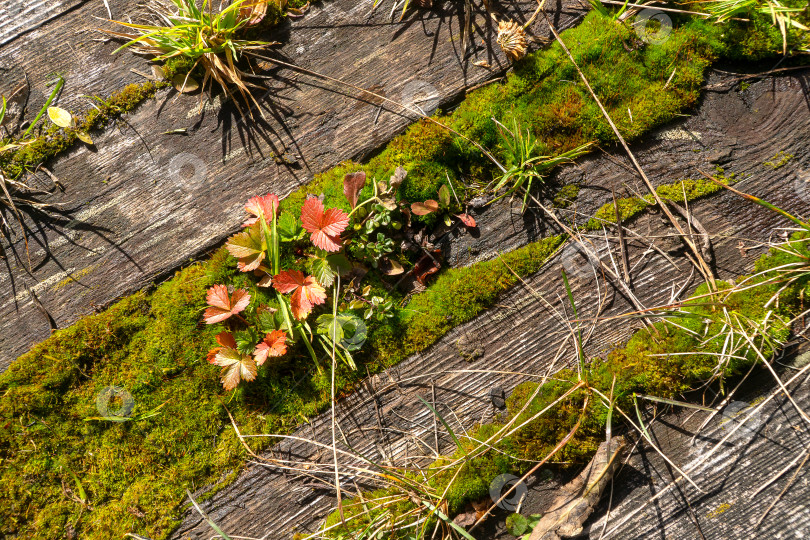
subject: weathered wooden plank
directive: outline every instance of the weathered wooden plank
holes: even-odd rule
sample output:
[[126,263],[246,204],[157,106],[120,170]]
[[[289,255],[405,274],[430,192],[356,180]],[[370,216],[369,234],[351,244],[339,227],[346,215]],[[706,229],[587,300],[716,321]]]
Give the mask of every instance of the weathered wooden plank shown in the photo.
[[[671,484],[678,475],[659,454],[641,443],[616,473],[612,497],[605,495],[583,531],[582,538],[603,539],[698,538],[708,540],[762,538],[802,538],[810,534],[810,523],[808,519],[806,469],[800,470],[796,481],[767,515],[758,529],[753,528],[796,471],[810,444],[803,421],[767,371],[762,370],[754,374],[740,393],[692,440],[707,415],[688,410],[661,416],[647,426],[659,448],[694,479],[705,493],[701,494],[683,480],[675,487]],[[550,507],[549,493],[567,480],[567,474],[540,482],[528,482],[528,493],[521,511],[525,514],[543,513]],[[787,387],[796,403],[806,411],[810,405],[810,394],[805,376]],[[480,531],[479,537],[500,540],[512,539],[503,525],[504,511],[491,524]],[[779,360],[782,365],[806,366],[807,352],[800,355],[794,352]],[[708,454],[735,427],[736,431],[718,450]],[[755,408],[776,391],[777,396],[759,410]],[[780,374],[785,381],[796,374],[789,368]],[[757,490],[772,480],[777,480],[756,496]],[[750,414],[750,419],[741,423]]]
[[[647,448],[639,452],[629,461],[624,478],[617,477],[618,497],[603,538],[650,538],[654,537],[722,539],[767,538],[802,538],[810,533],[810,511],[806,504],[808,492],[806,464],[801,471],[798,467],[810,444],[805,423],[788,399],[780,393],[772,377],[764,370],[751,382],[749,394],[736,397],[721,414],[691,442],[692,437],[705,418],[705,414],[692,415],[684,413],[663,418],[653,431],[657,444],[695,479],[705,493],[700,493],[684,481],[676,488],[666,488],[674,481],[659,455]],[[797,404],[806,411],[810,405],[807,376],[788,387]],[[796,471],[798,479],[756,528],[757,524]],[[598,538],[604,523],[605,503],[600,516],[590,525],[591,537]],[[711,450],[749,415],[749,419],[716,451],[709,455]],[[757,491],[787,468],[787,472],[758,495]],[[774,392],[777,398],[758,409],[757,404]],[[796,371],[786,369],[781,377],[788,380]]]
[[[265,118],[245,123],[231,107],[209,104],[200,116],[195,114],[199,98],[162,91],[156,100],[143,105],[115,128],[96,135],[97,150],[79,146],[50,166],[67,189],[46,199],[65,206],[64,220],[29,219],[33,274],[9,256],[10,271],[0,277],[0,369],[50,332],[48,321],[28,295],[28,285],[60,327],[164,275],[213,246],[239,227],[241,206],[249,195],[271,191],[284,195],[341,160],[365,156],[399,132],[414,119],[386,105],[380,114],[378,105],[355,97],[357,93],[286,69],[276,69],[264,95],[259,93]],[[316,5],[309,14],[279,31],[279,54],[301,66],[404,101],[427,94],[432,107],[451,102],[467,89],[504,71],[509,64],[478,35],[466,58],[460,49],[458,6],[450,1],[433,11],[414,12],[402,22],[391,23],[384,8],[369,14],[371,1],[338,0]],[[150,71],[145,61],[128,53],[110,56],[117,43],[95,41],[99,6],[95,3],[79,7],[0,48],[0,54],[11,67],[0,88],[6,94],[27,76],[32,84],[30,110],[38,109],[51,89],[44,87],[49,74],[60,71],[67,80],[59,105],[72,111],[88,108],[88,100],[80,95],[107,95],[129,83],[143,80],[129,68]],[[560,28],[572,24],[582,16],[584,8],[574,1],[555,4],[553,16]],[[134,11],[135,0],[112,4],[113,16],[120,18]],[[529,14],[537,5],[529,1],[510,4],[509,9]],[[480,32],[491,32],[491,22],[482,16],[476,21]],[[483,58],[495,67],[490,71],[470,64]],[[177,128],[187,128],[191,136],[164,133]],[[24,261],[24,248],[20,240],[12,247]]]
[[49,21],[86,2],[88,0],[4,0],[0,5],[0,46],[5,44],[19,37],[25,33],[41,26]]
[[[438,409],[458,433],[492,416],[495,410],[489,396],[494,386],[509,390],[522,381],[575,363],[569,333],[556,314],[528,290],[529,286],[562,313],[567,308],[559,271],[564,267],[571,276],[581,319],[595,316],[602,297],[604,316],[621,314],[633,308],[610,284],[595,284],[589,267],[565,251],[545,269],[527,280],[527,287],[519,287],[504,296],[496,307],[449,333],[432,348],[369,380],[368,387],[338,403],[338,420],[342,433],[355,449],[374,460],[405,464],[429,455],[434,444],[447,451],[453,443],[443,431],[436,442],[431,415],[417,397],[431,398],[434,385]],[[810,213],[810,198],[807,194],[810,126],[806,75],[756,83],[746,93],[708,94],[694,116],[635,146],[640,161],[656,183],[671,182],[721,162],[727,171],[749,175],[738,185],[800,215]],[[333,492],[309,478],[296,477],[271,466],[251,464],[233,485],[218,493],[203,506],[228,534],[254,537],[288,538],[295,532],[313,532],[334,503]],[[785,225],[775,214],[726,193],[689,204],[693,214],[712,235],[713,267],[720,279],[729,279],[749,270],[776,228]],[[636,294],[647,307],[668,302],[675,291],[698,284],[687,279],[689,263],[673,250],[678,269],[647,247],[651,241],[663,245],[675,232],[655,214],[645,214],[630,227],[644,239],[628,241]],[[588,213],[603,202],[606,188],[636,187],[638,180],[617,154],[589,158],[559,176],[580,175],[586,184],[575,210]],[[480,238],[459,237],[457,254],[475,243],[482,253],[492,253],[524,243],[539,231],[553,229],[544,218],[524,224],[502,207],[478,216],[482,232]],[[638,324],[623,318],[599,322],[585,348],[590,356],[602,355],[627,339]],[[328,472],[332,453],[298,441],[284,441],[267,454],[274,458],[323,464]],[[331,445],[330,414],[324,414],[299,430],[295,435]],[[189,512],[173,538],[203,538],[210,533],[197,515]],[[795,159],[776,171],[762,165],[779,150],[795,154]],[[482,348],[483,356],[469,363],[459,356],[459,339]],[[639,536],[618,534],[617,538],[665,536],[653,523]],[[714,490],[705,503],[718,505],[731,495]],[[348,475],[342,479],[344,491],[351,494],[355,488]],[[689,519],[675,509],[666,522]],[[724,470],[702,472],[721,482]],[[756,459],[770,460],[773,450],[769,448]],[[352,461],[341,456],[343,466]],[[616,258],[615,238],[611,240]]]

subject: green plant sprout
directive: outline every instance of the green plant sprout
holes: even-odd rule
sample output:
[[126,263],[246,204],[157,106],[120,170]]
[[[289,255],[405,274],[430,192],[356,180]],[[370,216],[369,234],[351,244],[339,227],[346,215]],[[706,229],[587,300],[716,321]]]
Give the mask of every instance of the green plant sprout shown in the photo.
[[799,22],[791,15],[806,12],[807,7],[789,7],[784,5],[777,0],[715,0],[703,3],[705,8],[717,23],[723,23],[742,16],[750,16],[755,13],[771,16],[773,25],[778,27],[783,39],[783,54],[787,55],[788,37],[788,31],[790,27],[805,32],[810,31],[810,28]]
[[[554,156],[538,155],[536,151],[538,144],[537,138],[533,136],[529,128],[525,128],[525,133],[518,121],[513,118],[513,125],[511,130],[496,119],[492,118],[497,126],[505,152],[506,172],[489,188],[496,196],[490,204],[507,196],[511,196],[521,188],[525,189],[522,210],[527,209],[527,201],[533,182],[540,182],[549,171],[561,164],[569,162],[586,153],[590,150],[592,143],[587,143]],[[497,195],[499,191],[508,185],[506,192]]]
[[172,0],[173,8],[158,0],[152,0],[145,7],[154,20],[154,24],[138,24],[120,21],[108,21],[132,29],[133,33],[116,32],[105,29],[107,34],[130,40],[113,52],[115,53],[130,47],[135,53],[153,56],[157,62],[180,57],[188,59],[192,65],[185,76],[177,74],[172,82],[182,91],[194,89],[198,84],[190,75],[198,65],[204,73],[201,85],[203,90],[216,82],[234,102],[241,115],[245,115],[230,87],[235,86],[248,108],[247,114],[252,117],[250,101],[258,106],[258,101],[250,94],[250,88],[257,86],[244,80],[249,75],[237,67],[241,54],[245,51],[262,49],[278,43],[241,39],[240,35],[247,28],[261,22],[270,3],[278,9],[278,5],[268,0],[235,0],[220,11],[215,13],[209,0],[204,0],[201,7],[197,7],[195,0]]

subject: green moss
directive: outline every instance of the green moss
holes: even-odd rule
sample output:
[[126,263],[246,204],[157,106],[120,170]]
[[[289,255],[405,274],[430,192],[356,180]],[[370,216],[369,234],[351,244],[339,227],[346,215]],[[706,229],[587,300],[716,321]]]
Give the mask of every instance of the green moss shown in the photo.
[[18,179],[26,172],[32,170],[41,163],[71,148],[77,139],[76,132],[92,132],[103,128],[114,119],[133,110],[142,102],[153,97],[158,89],[168,86],[168,83],[160,81],[150,81],[142,84],[130,84],[120,91],[115,93],[95,108],[91,109],[83,116],[77,119],[76,128],[59,129],[54,125],[44,128],[39,136],[12,152],[0,155],[0,168],[10,179]]
[[[233,259],[222,249],[207,262],[190,266],[150,294],[139,293],[54,335],[15,362],[0,378],[0,420],[11,427],[0,435],[0,455],[4,464],[0,486],[0,497],[15,502],[0,509],[0,533],[38,539],[59,537],[58,531],[68,519],[87,538],[111,538],[132,531],[154,538],[165,538],[177,523],[176,513],[185,486],[214,481],[230,470],[232,479],[246,456],[227,419],[224,402],[244,432],[288,432],[329,404],[328,382],[304,364],[288,366],[279,372],[262,370],[256,381],[226,396],[220,388],[217,370],[204,361],[207,350],[214,345],[212,328],[200,324],[206,288],[214,281],[250,286],[251,295],[265,294],[233,271]],[[455,325],[472,318],[517,280],[502,262],[495,261],[444,274],[428,296],[422,295],[396,314],[396,324],[405,334],[394,340],[388,333],[393,327],[379,327],[371,335],[370,355],[356,357],[374,372],[430,345]],[[133,395],[138,415],[161,407],[157,416],[145,420],[119,423],[86,419],[100,415],[95,409],[95,396],[106,386],[123,386]],[[562,241],[552,237],[504,256],[504,260],[521,276],[536,271]],[[71,471],[80,479],[94,509],[90,514],[61,494],[61,484],[72,485]],[[339,374],[338,387],[348,392],[366,370]],[[486,288],[486,293],[446,309],[463,295],[472,296],[468,281]],[[413,315],[417,310],[442,319],[441,324],[431,326]],[[256,450],[274,442],[270,438],[250,440]],[[139,519],[130,508],[145,513]]]
[[553,200],[554,206],[558,208],[567,208],[578,196],[580,188],[577,184],[569,184],[561,187],[558,191]]
[[[22,357],[0,377],[0,449],[0,499],[11,502],[0,507],[0,535],[39,539],[63,537],[68,522],[82,538],[105,539],[131,532],[164,539],[175,526],[184,487],[218,481],[219,488],[235,477],[244,459],[244,451],[231,428],[224,402],[244,433],[285,433],[324,409],[329,404],[329,382],[310,369],[309,361],[261,371],[257,380],[227,395],[221,392],[217,371],[203,360],[213,343],[213,329],[199,323],[207,285],[214,282],[249,287],[251,294],[272,306],[272,297],[234,269],[234,260],[222,249],[207,262],[189,267],[149,294],[139,293],[54,335]],[[562,35],[624,134],[631,140],[673,117],[697,101],[704,68],[726,47],[716,26],[691,21],[674,30],[668,42],[629,52],[623,47],[633,37],[629,29],[591,13],[580,26]],[[508,125],[513,117],[536,134],[542,152],[557,154],[587,141],[612,142],[612,133],[557,45],[523,60],[503,84],[490,85],[471,93],[456,111],[439,119],[506,159],[490,119],[494,116]],[[418,295],[387,324],[371,328],[365,352],[356,358],[371,374],[431,345],[455,325],[468,321],[490,306],[521,277],[538,271],[564,240],[552,236],[491,261],[442,273],[424,294]],[[485,185],[495,172],[475,147],[425,121],[415,124],[366,165],[347,162],[321,175],[283,201],[284,210],[296,214],[307,193],[325,194],[330,204],[347,208],[342,195],[342,175],[361,169],[380,181],[402,163],[410,172],[400,196],[407,201],[431,199],[448,177]],[[538,457],[581,417],[582,430],[563,455],[570,462],[581,462],[593,449],[603,415],[591,399],[583,414],[584,389],[558,404],[554,419],[503,443],[509,455]],[[683,364],[672,361],[634,366],[663,338],[641,335],[621,354],[594,365],[590,377],[601,389],[618,365],[627,373],[620,389],[641,388],[677,390],[705,373],[707,355],[698,356],[679,374],[672,369]],[[449,507],[455,510],[484,492],[483,477],[524,466],[502,454],[490,453],[467,463],[449,492]],[[144,420],[118,423],[87,419],[98,415],[94,405],[97,392],[109,385],[124,386],[134,395],[137,415],[160,407],[158,415]],[[75,132],[49,128],[32,145],[0,163],[11,177],[74,144]],[[84,129],[96,129],[150,97],[162,83],[128,86],[78,123]],[[71,473],[81,482],[93,511],[65,496],[64,486],[76,486]],[[565,381],[543,388],[532,410],[550,403],[565,390]],[[340,392],[350,392],[367,370],[337,373]],[[629,220],[650,202],[625,200],[619,204]],[[687,198],[711,192],[711,185],[686,180]],[[749,314],[763,299],[741,298],[734,308]],[[450,481],[445,473],[435,475],[434,488],[448,487]],[[255,450],[273,443],[269,437],[249,440]],[[498,426],[484,426],[473,436],[486,437]],[[693,345],[673,335],[673,347]],[[677,200],[680,186],[661,195]],[[170,74],[189,66],[168,64]],[[408,508],[407,498],[397,508]]]
[[793,154],[790,154],[783,151],[779,151],[776,155],[773,156],[770,160],[763,163],[764,166],[775,170],[780,168],[787,164],[789,161],[795,157]]
[[[408,515],[416,516],[417,504],[402,494],[427,490],[434,494],[443,494],[450,517],[464,509],[466,504],[487,498],[492,480],[500,474],[523,474],[530,465],[553,455],[552,461],[568,466],[587,463],[603,440],[607,411],[594,389],[605,395],[612,394],[618,407],[625,411],[632,410],[636,393],[672,398],[701,384],[718,374],[725,376],[740,375],[760,359],[740,335],[729,337],[724,313],[728,313],[753,340],[767,358],[776,354],[789,335],[789,320],[801,311],[803,294],[810,289],[810,272],[804,272],[785,289],[782,280],[773,280],[784,265],[801,265],[806,269],[810,256],[807,234],[795,234],[788,249],[775,248],[759,260],[752,275],[746,278],[746,286],[757,285],[742,291],[732,291],[730,284],[719,282],[719,294],[707,297],[706,285],[698,288],[682,310],[676,324],[662,322],[636,332],[625,346],[614,351],[603,361],[596,358],[581,376],[570,370],[560,371],[545,383],[527,382],[517,386],[507,401],[507,420],[476,427],[451,456],[440,458],[424,469],[424,477],[407,473],[399,486],[363,495],[364,505],[357,498],[346,501],[349,508],[370,507],[375,498],[400,496],[404,502],[388,509],[394,521]],[[359,530],[381,515],[381,510],[373,510],[348,527],[335,527],[328,536],[333,538]],[[742,344],[726,364],[717,366],[721,351]],[[503,435],[506,424],[525,426],[508,436]],[[338,525],[339,519],[336,513],[327,518],[326,525]],[[569,437],[568,442],[555,453],[560,442]],[[391,532],[389,538],[406,538]],[[780,297],[778,302],[768,302],[775,296]],[[480,448],[494,448],[481,454]]]
[[[616,200],[616,205],[612,202],[604,204],[585,225],[586,230],[598,230],[606,223],[617,223],[616,206],[618,206],[621,217],[623,223],[627,223],[639,215],[649,207],[656,204],[653,195],[646,195],[641,198],[637,197],[621,198]],[[668,200],[678,203],[695,200],[717,193],[723,189],[720,185],[709,180],[689,178],[669,184],[665,184],[657,187],[656,191],[663,200]],[[722,168],[718,168],[716,173],[713,177],[716,181],[725,184],[733,184],[736,180],[736,172],[726,176]]]
[[563,242],[564,237],[557,236],[541,240],[505,254],[495,260],[482,262],[466,268],[450,269],[442,274],[425,292],[417,296],[397,314],[397,318],[391,325],[379,328],[370,337],[366,345],[371,347],[373,354],[384,366],[390,366],[431,345],[452,328],[473,318],[485,309],[493,305],[498,296],[517,283],[519,279],[538,271]]

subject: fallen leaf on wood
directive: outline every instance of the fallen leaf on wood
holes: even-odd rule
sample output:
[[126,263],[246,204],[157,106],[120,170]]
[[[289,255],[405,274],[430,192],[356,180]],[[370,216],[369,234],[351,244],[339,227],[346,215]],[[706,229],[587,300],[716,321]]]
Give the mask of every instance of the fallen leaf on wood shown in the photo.
[[432,255],[426,254],[417,262],[412,271],[416,279],[420,284],[425,285],[425,281],[429,276],[438,272],[440,268],[440,264],[437,259],[441,256],[441,249],[437,249],[432,252]]
[[476,222],[473,217],[465,213],[460,214],[456,215],[462,222],[466,227],[473,228],[477,226]]
[[402,265],[398,262],[394,260],[389,259],[388,261],[390,268],[384,273],[387,275],[398,275],[403,273],[404,269]]
[[76,131],[75,133],[77,138],[83,142],[89,145],[93,145],[95,143],[94,142],[88,133],[80,131]]
[[48,107],[47,112],[50,119],[53,123],[59,127],[64,128],[72,127],[74,124],[74,120],[71,114],[67,111],[58,107]]
[[196,91],[199,87],[199,83],[194,79],[184,74],[176,74],[172,79],[172,83],[176,90],[182,93],[190,93]]
[[604,489],[612,478],[626,445],[624,437],[613,437],[610,443],[604,442],[600,445],[593,459],[583,471],[567,485],[563,486],[561,494],[556,497],[543,517],[534,528],[528,540],[558,540],[577,536],[581,533],[584,523],[591,514],[598,503]]

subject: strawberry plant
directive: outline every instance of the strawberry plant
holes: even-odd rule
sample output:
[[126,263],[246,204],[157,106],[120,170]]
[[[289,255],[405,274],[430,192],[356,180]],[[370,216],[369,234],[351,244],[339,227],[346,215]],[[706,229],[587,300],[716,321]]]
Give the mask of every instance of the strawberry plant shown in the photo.
[[[405,174],[402,169],[388,182],[375,184],[373,197],[358,203],[359,194],[367,181],[363,172],[347,175],[344,181],[344,193],[352,208],[351,215],[337,208],[327,208],[319,198],[309,197],[303,202],[299,220],[293,213],[281,211],[278,197],[274,194],[251,198],[244,207],[248,215],[242,230],[228,239],[224,247],[236,260],[236,268],[254,279],[258,290],[267,289],[276,299],[262,302],[263,293],[253,296],[245,289],[216,284],[208,290],[203,321],[208,324],[220,324],[225,328],[216,337],[218,345],[210,351],[207,358],[210,363],[222,367],[221,381],[226,390],[234,389],[241,381],[254,381],[261,366],[290,353],[292,347],[300,344],[305,347],[318,370],[322,371],[317,350],[321,348],[329,354],[333,353],[352,369],[357,369],[351,353],[359,349],[365,340],[366,328],[361,318],[344,309],[341,278],[354,270],[345,252],[355,253],[354,258],[369,261],[368,250],[377,255],[373,265],[394,251],[393,241],[379,232],[376,242],[370,242],[367,235],[383,228],[400,228],[392,219],[392,212],[398,209],[393,193]],[[361,306],[366,319],[375,313],[379,321],[393,312],[393,302],[376,297]],[[281,261],[284,244],[290,245],[286,252],[300,252],[306,258],[282,266]],[[327,305],[328,297],[333,298],[331,312],[318,314],[314,326],[309,323],[315,311]],[[351,243],[343,236],[360,230]],[[355,227],[347,232],[352,216],[356,220]]]
[[466,227],[475,227],[476,223],[473,217],[468,214],[461,212],[461,204],[457,197],[453,203],[450,198],[450,192],[447,185],[442,185],[438,193],[439,201],[429,199],[423,202],[415,202],[411,204],[410,209],[413,214],[419,216],[424,216],[432,213],[436,213],[442,217],[444,224],[448,227],[452,226],[452,216],[457,217]]
[[[328,288],[339,272],[347,272],[348,262],[342,254],[335,253],[342,249],[341,234],[349,223],[347,213],[335,208],[325,209],[320,200],[310,197],[301,209],[301,223],[291,214],[280,214],[278,197],[272,193],[262,197],[252,197],[244,207],[250,216],[243,224],[244,230],[230,237],[225,246],[228,252],[237,259],[237,270],[253,275],[259,288],[272,288],[275,292],[277,307],[268,305],[251,305],[251,295],[244,289],[229,290],[225,285],[217,284],[209,289],[207,297],[208,307],[202,317],[207,324],[224,324],[228,328],[217,336],[219,346],[209,351],[208,362],[223,367],[221,380],[226,390],[234,389],[242,380],[250,381],[256,378],[257,368],[272,358],[284,356],[288,351],[288,344],[303,343],[319,370],[320,366],[313,345],[314,334],[306,320],[314,309],[326,302]],[[280,257],[283,243],[302,241],[310,233],[309,240],[315,248],[309,276],[296,268],[281,268]]]

